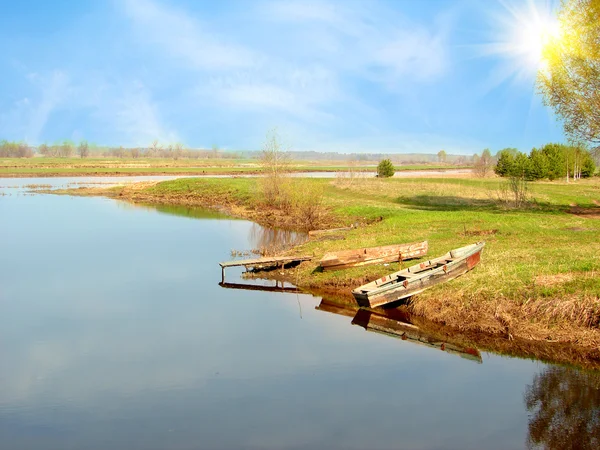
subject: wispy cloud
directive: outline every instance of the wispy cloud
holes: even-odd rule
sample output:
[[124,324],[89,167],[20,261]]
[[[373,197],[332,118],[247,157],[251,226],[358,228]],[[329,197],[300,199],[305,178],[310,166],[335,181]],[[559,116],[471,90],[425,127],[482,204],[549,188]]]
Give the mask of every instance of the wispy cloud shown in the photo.
[[125,0],[124,5],[124,10],[131,19],[140,39],[144,42],[158,46],[168,54],[179,58],[198,69],[219,70],[241,68],[250,66],[255,63],[256,57],[252,52],[240,45],[230,42],[223,36],[219,36],[218,32],[199,20],[191,17],[184,12],[150,0]]
[[151,141],[155,140],[170,142],[177,140],[177,132],[167,129],[164,125],[160,114],[158,105],[153,100],[149,91],[139,80],[132,83],[120,88],[122,91],[119,96],[114,96],[114,124],[117,130],[126,144],[133,145],[148,145]]
[[71,89],[69,77],[64,71],[55,70],[48,73],[29,73],[26,77],[32,89],[31,94],[16,101],[8,111],[0,116],[0,132],[8,136],[14,135],[16,130],[26,140],[30,142],[38,142],[51,114],[58,108],[65,105]]
[[444,76],[449,68],[448,33],[452,17],[442,12],[427,25],[412,21],[397,11],[389,9],[375,2],[343,3],[316,2],[308,3],[297,1],[283,3],[275,2],[263,4],[262,9],[269,20],[294,24],[316,34],[324,45],[320,46],[317,42],[311,48],[313,53],[327,55],[331,65],[343,70],[357,73],[372,80],[384,83],[388,86],[393,83],[420,82],[428,82]]

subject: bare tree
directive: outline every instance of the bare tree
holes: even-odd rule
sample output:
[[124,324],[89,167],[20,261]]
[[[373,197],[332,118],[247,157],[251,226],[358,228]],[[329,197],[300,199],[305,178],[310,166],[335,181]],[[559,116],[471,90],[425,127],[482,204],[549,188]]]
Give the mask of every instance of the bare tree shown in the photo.
[[89,146],[87,142],[88,141],[83,140],[85,141],[81,141],[78,147],[78,154],[79,154],[81,158],[87,158],[89,155]]
[[474,155],[473,160],[474,165],[473,172],[476,176],[481,177],[486,177],[491,171],[493,167],[493,158],[489,149],[484,149],[481,155]]
[[265,202],[270,205],[279,206],[283,206],[289,203],[288,194],[286,187],[290,184],[288,175],[289,167],[289,155],[283,145],[280,137],[275,128],[268,133],[260,158],[260,162],[263,174],[262,183],[262,192]]
[[66,140],[60,145],[59,150],[59,156],[66,158],[71,157],[74,151],[74,145],[71,141]]
[[173,148],[173,159],[176,160],[180,159],[183,155],[184,151],[183,150],[183,145],[180,143],[176,143]]

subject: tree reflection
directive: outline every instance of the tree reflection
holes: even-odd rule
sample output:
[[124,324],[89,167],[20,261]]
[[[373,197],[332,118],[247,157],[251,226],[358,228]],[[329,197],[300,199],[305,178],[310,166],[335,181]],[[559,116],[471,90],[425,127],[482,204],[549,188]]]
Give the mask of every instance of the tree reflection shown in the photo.
[[277,253],[288,249],[296,245],[303,243],[307,240],[307,235],[304,233],[293,232],[288,230],[283,230],[271,228],[266,228],[256,224],[253,224],[250,231],[250,240],[255,249],[259,250],[261,254],[266,255],[276,254]]
[[525,402],[528,410],[531,414],[529,425],[528,448],[558,449],[600,449],[600,373],[582,371],[565,367],[551,366],[542,373],[535,375],[532,385],[528,386],[525,395]]

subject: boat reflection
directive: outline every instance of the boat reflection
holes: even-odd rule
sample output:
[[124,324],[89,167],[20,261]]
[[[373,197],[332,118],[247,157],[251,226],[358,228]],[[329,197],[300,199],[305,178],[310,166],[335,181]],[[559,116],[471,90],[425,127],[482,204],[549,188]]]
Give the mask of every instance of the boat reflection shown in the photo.
[[[351,304],[333,302],[322,299],[315,309],[319,311],[323,311],[338,315],[352,318],[351,324],[360,326],[367,330],[405,341],[421,345],[446,352],[481,364],[483,362],[480,352],[475,348],[444,340],[424,330],[411,322],[411,317],[408,313],[395,309],[376,311],[360,308]],[[276,281],[274,285],[222,282],[218,286],[230,289],[235,289],[287,293],[302,293],[300,289],[288,283],[281,281]]]
[[480,353],[476,348],[464,346],[441,340],[423,330],[418,326],[410,322],[410,314],[397,310],[374,311],[346,305],[341,305],[323,300],[315,309],[353,318],[351,323],[362,327],[369,331],[400,339],[405,341],[444,351],[481,364],[483,362]]

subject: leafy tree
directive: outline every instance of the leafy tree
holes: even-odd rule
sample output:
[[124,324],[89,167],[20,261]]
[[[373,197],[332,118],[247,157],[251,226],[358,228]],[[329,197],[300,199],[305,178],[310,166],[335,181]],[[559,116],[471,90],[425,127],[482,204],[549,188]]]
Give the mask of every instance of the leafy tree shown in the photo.
[[545,153],[538,149],[534,148],[529,155],[530,165],[529,179],[534,180],[538,180],[548,178],[549,170],[549,165],[547,157]]
[[513,167],[514,163],[514,157],[516,152],[514,153],[508,149],[504,149],[496,154],[497,162],[494,171],[496,174],[503,177],[509,175]]
[[554,144],[546,144],[541,150],[548,160],[548,173],[547,175],[550,180],[554,180],[562,177],[566,175],[566,157],[565,146],[562,144]]
[[515,158],[513,165],[508,175],[514,176],[521,177],[528,179],[530,179],[529,174],[530,176],[530,162],[527,156],[523,153],[519,152]]
[[589,143],[597,147],[600,143],[600,0],[564,0],[558,15],[561,34],[549,40],[543,51],[544,66],[538,73],[538,90],[543,96],[544,103],[552,107],[563,122],[565,131],[571,138]]
[[447,153],[444,151],[446,150],[440,150],[437,154],[438,160],[439,162],[444,163],[447,161]]
[[588,153],[584,158],[584,160],[581,166],[581,176],[584,178],[590,177],[594,175],[596,167],[595,163],[591,155]]
[[390,159],[383,159],[378,165],[377,169],[377,173],[378,177],[383,178],[391,177],[395,174],[395,169]]

